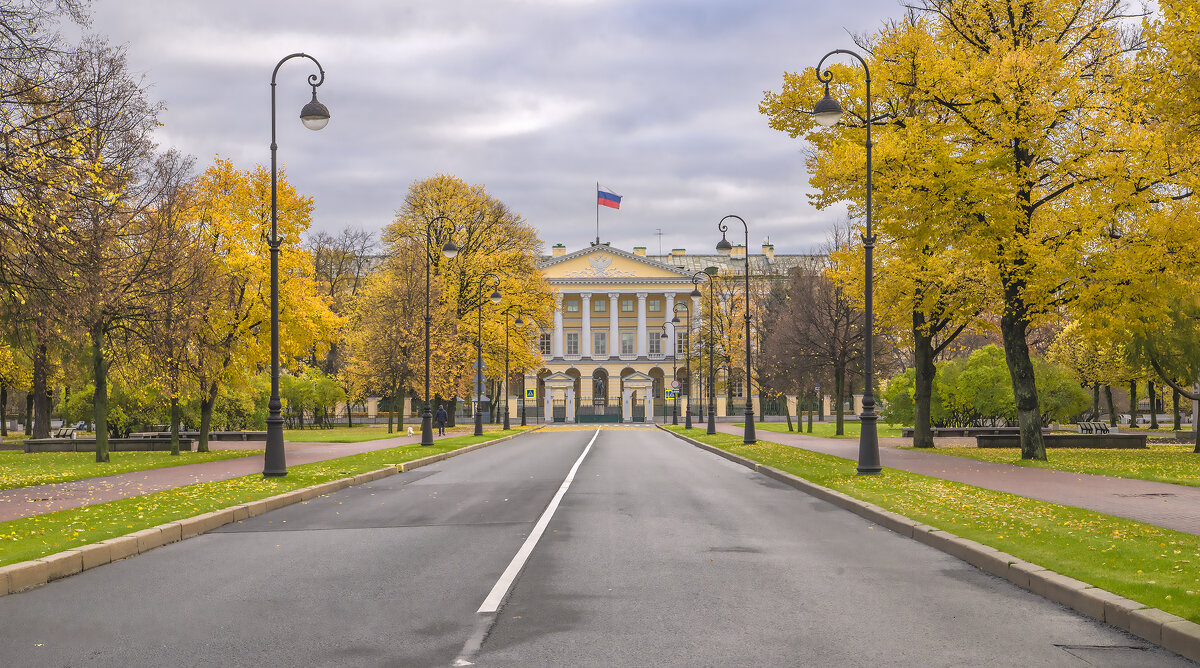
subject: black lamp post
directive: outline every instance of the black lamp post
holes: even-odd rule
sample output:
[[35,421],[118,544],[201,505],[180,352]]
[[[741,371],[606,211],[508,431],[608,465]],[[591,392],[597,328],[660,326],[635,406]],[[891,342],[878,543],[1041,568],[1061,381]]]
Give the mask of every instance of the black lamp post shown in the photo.
[[482,417],[482,401],[484,381],[482,355],[482,313],[484,306],[482,294],[486,282],[489,277],[495,279],[495,285],[489,300],[493,303],[499,303],[502,297],[498,289],[501,278],[496,274],[488,272],[480,276],[479,294],[479,306],[477,340],[477,368],[476,407],[474,425],[474,435],[478,436],[483,434]]
[[[431,324],[430,303],[431,299],[430,292],[430,247],[433,243],[434,236],[440,237],[443,229],[441,224],[444,220],[447,224],[446,230],[449,235],[453,230],[453,222],[448,216],[438,216],[428,221],[425,228],[425,267],[426,271],[425,294],[424,343],[425,364],[424,387],[424,407],[422,412],[421,435],[420,445],[425,446],[432,446],[434,442],[432,431],[432,414],[430,404],[430,336]],[[455,258],[459,249],[449,238],[441,250],[446,258]]]
[[[691,413],[692,385],[693,381],[690,369],[690,343],[691,339],[690,318],[690,308],[686,303],[682,302],[674,306],[677,313],[681,306],[685,312],[685,355],[687,387],[689,391],[688,398],[688,402],[685,408],[685,429],[692,429]],[[680,321],[678,315],[675,315],[671,321],[676,324]]]
[[826,59],[835,54],[847,54],[858,60],[864,69],[866,88],[866,224],[863,240],[865,259],[865,339],[864,346],[865,368],[865,383],[860,420],[859,460],[857,470],[858,474],[878,474],[881,470],[877,431],[878,416],[875,412],[875,398],[873,392],[873,250],[875,238],[872,232],[872,179],[871,100],[870,73],[866,61],[858,54],[849,50],[838,49],[828,53],[821,58],[815,71],[818,79],[825,87],[825,95],[817,104],[812,112],[816,121],[825,127],[831,127],[838,122],[844,112],[841,105],[829,95],[829,85],[833,78],[832,71],[821,69]]
[[[672,425],[678,425],[678,390],[673,387],[675,382],[677,382],[677,368],[674,348],[673,347],[671,352],[672,364],[672,390],[673,398],[672,421]],[[665,342],[670,340],[666,330],[668,324],[672,324],[672,331],[674,331],[675,319],[670,323],[663,323],[660,335],[660,341]]]
[[276,131],[276,75],[283,63],[293,58],[301,57],[311,59],[318,68],[319,75],[309,75],[308,82],[312,89],[312,99],[301,110],[300,117],[305,127],[315,131],[326,127],[330,117],[328,109],[316,99],[316,88],[324,83],[324,72],[318,61],[307,53],[293,53],[281,59],[274,68],[271,79],[271,235],[268,241],[270,250],[271,270],[271,380],[272,390],[268,405],[269,411],[263,473],[264,477],[281,477],[287,475],[281,412],[282,404],[279,393],[279,273],[278,262],[280,243],[277,226],[277,154]]
[[525,325],[521,317],[522,312],[518,305],[511,305],[502,311],[505,317],[505,366],[504,389],[504,401],[503,430],[511,430],[510,421],[508,399],[509,394],[508,387],[509,377],[509,340],[508,317],[511,310],[516,308],[518,313],[514,324],[518,327]]
[[722,234],[722,240],[715,246],[722,255],[729,255],[732,249],[730,242],[726,239],[725,234],[728,228],[724,221],[730,218],[736,219],[742,223],[745,229],[746,246],[745,269],[745,297],[746,307],[744,316],[746,333],[746,377],[745,396],[746,400],[745,413],[744,444],[751,444],[756,443],[753,408],[751,394],[751,325],[750,306],[751,302],[750,285],[749,245],[748,225],[743,219],[735,215],[727,215],[719,221],[718,226]]
[[713,326],[714,316],[713,303],[712,274],[707,271],[694,273],[693,280],[694,288],[690,296],[697,297],[702,295],[698,287],[700,276],[708,279],[710,296],[709,303],[708,330],[709,361],[708,390],[708,405],[707,434],[712,435],[716,433],[715,424],[715,394],[714,339]]

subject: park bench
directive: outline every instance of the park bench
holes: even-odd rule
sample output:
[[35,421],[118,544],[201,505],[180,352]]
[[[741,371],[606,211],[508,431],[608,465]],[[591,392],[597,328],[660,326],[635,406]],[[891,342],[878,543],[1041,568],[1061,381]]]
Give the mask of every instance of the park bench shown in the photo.
[[1103,422],[1079,422],[1077,425],[1081,434],[1107,434],[1111,432],[1108,424]]
[[49,438],[64,439],[76,439],[76,429],[73,427],[59,427]]

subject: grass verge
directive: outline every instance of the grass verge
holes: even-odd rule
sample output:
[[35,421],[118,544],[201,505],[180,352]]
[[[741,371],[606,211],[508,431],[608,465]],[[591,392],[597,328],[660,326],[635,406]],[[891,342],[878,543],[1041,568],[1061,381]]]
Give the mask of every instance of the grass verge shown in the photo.
[[[498,438],[502,434],[486,433],[482,436],[466,435],[439,440],[432,446],[409,445],[291,467],[286,477],[265,478],[258,474],[221,481],[202,483],[81,508],[65,510],[0,523],[0,565],[29,560],[162,524],[268,497],[332,480],[343,478]],[[515,427],[510,434],[532,429]]]
[[[353,443],[407,436],[407,426],[413,426],[415,435],[420,433],[420,425],[406,425],[402,428],[393,427],[394,431],[388,434],[386,423],[382,425],[366,425],[359,427],[343,427],[328,429],[288,429],[284,431],[284,440],[290,442],[345,443]],[[468,432],[473,430],[473,424],[460,424],[453,428],[448,428],[448,433],[461,432]],[[492,432],[500,429],[500,425],[484,425],[486,434],[490,426]]]
[[1200,486],[1200,454],[1194,453],[1192,445],[1163,444],[1151,444],[1145,449],[1088,449],[1062,448],[1048,449],[1048,461],[1021,460],[1019,449],[1001,449],[965,447],[905,448],[943,455],[1024,466],[1193,486]]
[[177,457],[165,452],[118,451],[110,453],[110,462],[97,464],[94,452],[57,452],[29,453],[0,451],[0,490],[51,483],[60,483],[92,477],[113,475],[128,472],[200,463],[262,454],[262,451],[213,451],[206,453],[181,451]]
[[[807,422],[803,423],[805,431],[789,432],[786,422],[755,423],[756,432],[763,431],[782,433],[798,433],[815,437],[830,438],[858,439],[860,435],[860,424],[856,421],[844,421],[844,434],[840,436],[836,435],[836,423],[831,421],[820,422],[814,420],[812,434],[807,433]],[[877,427],[878,437],[901,437],[901,426],[878,422]],[[737,427],[744,427],[744,423],[736,423]]]
[[739,436],[721,434],[707,436],[704,429],[669,428],[679,433],[879,506],[918,521],[995,548],[1037,565],[1200,623],[1200,536],[1184,533],[1077,508],[1050,503],[889,468],[874,476],[858,476],[854,461],[767,442],[744,446]]

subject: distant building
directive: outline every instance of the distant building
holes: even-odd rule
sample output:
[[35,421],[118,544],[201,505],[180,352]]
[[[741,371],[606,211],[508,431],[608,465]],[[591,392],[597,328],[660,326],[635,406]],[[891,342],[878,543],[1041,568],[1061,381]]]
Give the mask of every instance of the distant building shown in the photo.
[[[663,325],[674,317],[676,304],[686,303],[694,332],[702,326],[700,297],[691,297],[694,274],[715,266],[721,275],[741,276],[745,270],[746,247],[736,245],[729,257],[717,254],[688,255],[685,249],[674,249],[666,256],[647,256],[645,247],[635,247],[632,253],[600,243],[569,253],[561,243],[539,264],[555,295],[554,319],[539,336],[543,367],[525,376],[526,402],[548,419],[570,422],[645,421],[656,415],[669,415],[673,400],[668,398],[673,379],[678,381],[680,422],[692,389],[683,364],[687,342],[682,324],[677,336],[671,326],[666,327],[667,338],[662,340]],[[785,282],[791,269],[820,258],[806,255],[776,255],[772,244],[763,244],[762,254],[749,257],[753,291],[767,292],[776,282]],[[741,383],[735,377],[730,383],[732,398],[744,402]],[[701,404],[701,370],[693,369],[696,402]],[[717,400],[717,416],[726,415],[726,398],[722,393]],[[672,380],[672,350],[676,351],[680,363]],[[761,411],[758,396],[752,396],[757,415]]]

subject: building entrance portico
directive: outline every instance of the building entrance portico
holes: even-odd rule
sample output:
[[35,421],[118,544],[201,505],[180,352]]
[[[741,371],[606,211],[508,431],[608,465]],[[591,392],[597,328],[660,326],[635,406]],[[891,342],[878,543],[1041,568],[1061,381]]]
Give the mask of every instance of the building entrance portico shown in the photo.
[[645,373],[634,372],[622,378],[622,422],[653,421],[653,397],[654,379]]
[[544,406],[546,422],[561,422],[572,423],[576,422],[575,407],[575,388],[576,379],[559,371],[548,376],[544,380]]

